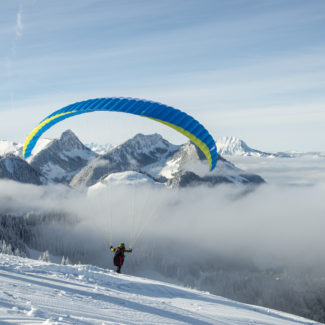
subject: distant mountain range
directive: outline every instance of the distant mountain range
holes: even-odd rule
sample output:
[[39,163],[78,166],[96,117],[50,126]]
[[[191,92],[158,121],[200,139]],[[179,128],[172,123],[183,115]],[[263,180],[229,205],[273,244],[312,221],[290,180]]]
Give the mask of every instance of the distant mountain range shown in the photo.
[[[118,146],[114,147],[110,146],[101,147],[94,145],[90,146],[97,151],[93,151],[82,143],[72,131],[64,131],[59,139],[49,140],[43,139],[33,153],[33,156],[26,161],[20,158],[22,150],[22,145],[7,141],[0,141],[0,151],[2,155],[0,169],[0,177],[33,184],[61,183],[78,188],[86,188],[99,183],[104,183],[109,179],[117,181],[134,180],[146,180],[150,179],[153,184],[175,187],[183,187],[204,184],[211,186],[222,183],[249,184],[259,184],[265,182],[260,176],[248,174],[220,156],[217,166],[213,172],[208,172],[208,164],[200,150],[190,142],[184,145],[173,145],[158,134],[148,135],[139,134]],[[110,176],[118,173],[126,173],[125,175],[121,174],[117,177]],[[102,154],[97,153],[103,151],[106,147],[108,151]]]
[[267,157],[291,158],[299,157],[304,156],[310,156],[310,155],[314,156],[325,157],[325,153],[319,152],[299,152],[289,151],[272,153],[260,151],[255,149],[250,148],[243,140],[233,137],[221,137],[216,142],[219,154],[223,156],[244,156]]
[[325,153],[317,152],[300,153],[296,152],[284,152],[270,153],[250,148],[243,140],[233,137],[227,137],[219,138],[216,142],[218,150],[218,164],[214,171],[210,173],[205,158],[193,143],[189,142],[183,145],[173,145],[158,134],[148,135],[139,134],[116,147],[110,144],[100,145],[93,143],[84,145],[72,131],[68,130],[62,133],[60,139],[40,139],[33,151],[33,155],[26,161],[21,158],[23,145],[12,141],[0,140],[0,177],[14,180],[19,182],[35,184],[61,183],[78,188],[90,187],[100,182],[104,185],[108,182],[128,182],[132,180],[136,182],[146,182],[173,187],[183,187],[201,184],[207,184],[211,186],[221,183],[252,184],[265,182],[260,176],[246,173],[224,158],[230,159],[235,156],[243,156],[279,158],[294,158],[304,156],[325,157]]
[[249,184],[259,184],[265,181],[259,176],[246,173],[224,158],[230,159],[234,156],[243,156],[281,158],[292,158],[310,155],[318,157],[325,157],[325,154],[318,152],[301,153],[295,152],[285,152],[269,153],[250,148],[244,141],[234,137],[226,137],[220,138],[216,141],[218,149],[218,164],[213,172],[208,172],[208,166],[204,156],[193,143],[189,142],[183,145],[173,145],[158,134],[148,135],[139,134],[114,148],[111,144],[99,145],[92,143],[85,146],[72,131],[68,130],[62,133],[60,139],[40,139],[33,151],[33,155],[26,161],[22,159],[22,144],[4,140],[0,140],[0,178],[5,178],[24,183],[38,184],[61,183],[78,188],[85,188],[93,186],[99,183],[105,184],[109,182],[147,182],[158,185],[162,184],[172,187],[183,187],[203,184],[207,184],[211,186],[222,183]]
[[[242,140],[238,138],[234,137],[221,137],[216,140],[218,150],[218,154],[222,156],[244,156],[267,157],[292,158],[304,156],[314,156],[325,157],[325,153],[321,152],[302,152],[290,151],[278,152],[272,153],[258,150],[250,147]],[[8,153],[12,153],[17,156],[22,157],[22,151],[23,145],[19,143],[14,142],[5,140],[0,140],[0,156],[4,155]],[[93,142],[88,144],[84,145],[90,149],[90,150],[99,155],[104,155],[115,147],[111,144],[98,144]],[[48,145],[53,140],[41,138],[38,141],[36,146],[33,150],[33,156],[34,156]]]

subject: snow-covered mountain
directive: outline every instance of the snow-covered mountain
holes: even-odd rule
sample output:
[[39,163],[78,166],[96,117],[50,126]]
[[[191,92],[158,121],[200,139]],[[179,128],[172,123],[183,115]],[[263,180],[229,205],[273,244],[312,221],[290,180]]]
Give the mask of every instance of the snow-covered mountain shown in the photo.
[[[140,178],[150,178],[153,184],[163,183],[172,187],[182,187],[202,184],[213,185],[221,183],[229,183],[246,184],[250,183],[259,184],[265,181],[257,175],[251,175],[236,167],[219,154],[217,167],[212,173],[208,172],[208,165],[206,159],[198,148],[190,142],[184,145],[173,145],[157,134],[149,135],[139,134],[118,146],[89,144],[90,149],[77,138],[72,131],[68,130],[62,134],[60,139],[40,139],[33,151],[33,155],[27,160],[31,166],[50,181],[69,184],[74,187],[88,187],[100,182],[107,184],[103,180],[113,173],[128,172],[123,177],[119,176],[120,180],[129,178],[128,171],[141,173]],[[270,154],[249,148],[243,141],[233,138],[224,138],[223,142],[218,143],[219,151],[226,155],[251,155],[266,156]],[[0,149],[3,153],[11,153],[18,156],[22,155],[22,144],[1,140]]]
[[173,145],[157,134],[149,135],[138,134],[133,138],[116,147],[106,154],[100,156],[93,160],[76,175],[71,181],[71,185],[77,187],[87,187],[95,184],[102,179],[113,173],[128,171],[147,171],[149,166],[153,169],[160,168],[173,153],[181,147]]
[[219,157],[219,161],[215,170],[211,173],[208,172],[208,165],[205,158],[199,149],[193,143],[188,143],[182,146],[177,146],[170,143],[157,134],[151,135],[138,134],[133,138],[116,147],[106,154],[100,156],[93,160],[77,174],[72,180],[70,184],[74,187],[90,187],[113,173],[129,171],[134,171],[142,173],[156,181],[167,184],[173,187],[182,187],[203,184],[213,185],[221,183],[264,183],[263,179],[256,175],[249,175],[221,157]]
[[238,138],[234,137],[221,137],[216,140],[217,147],[219,155],[224,156],[249,156],[260,157],[283,158],[293,158],[305,156],[321,157],[325,157],[325,153],[319,152],[302,152],[288,151],[271,153],[253,149],[247,145],[244,141]]
[[203,184],[210,185],[214,185],[223,183],[244,184],[260,184],[265,182],[260,176],[246,173],[219,155],[218,156],[218,162],[215,169],[211,172],[208,171],[208,162],[203,154],[193,143],[189,142],[181,147],[166,163],[159,175],[168,179],[168,185],[172,187],[184,187]]
[[262,307],[248,305],[203,292],[143,278],[118,274],[113,271],[87,265],[61,265],[8,255],[0,254],[0,279],[1,283],[0,300],[0,311],[2,324],[131,324],[193,324],[204,325],[213,324],[246,325],[253,324],[276,325],[310,325],[319,323],[296,316]]
[[24,160],[17,156],[11,153],[4,156],[0,157],[0,179],[7,179],[16,181],[22,183],[27,183],[32,184],[39,185],[43,184],[47,182],[46,178],[37,170],[31,166]]
[[56,139],[48,143],[46,147],[31,157],[30,162],[31,166],[47,177],[49,180],[64,183],[68,183],[76,173],[77,173],[93,159],[98,155],[92,151],[80,142],[80,141],[71,130],[63,132],[60,139]]
[[218,138],[216,142],[219,155],[226,156],[236,155],[241,156],[268,156],[272,154],[250,148],[243,140],[233,137],[221,137],[223,138]]

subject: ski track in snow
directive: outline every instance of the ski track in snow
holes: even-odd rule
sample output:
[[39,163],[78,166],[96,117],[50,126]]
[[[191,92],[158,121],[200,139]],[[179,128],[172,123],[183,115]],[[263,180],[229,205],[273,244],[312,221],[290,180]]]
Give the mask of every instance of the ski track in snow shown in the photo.
[[88,265],[60,265],[7,255],[0,253],[0,281],[1,285],[0,300],[0,324],[150,324],[193,324],[202,325],[215,324],[250,325],[255,324],[268,325],[319,324],[300,317],[260,307],[243,304],[207,293],[180,287],[152,280],[130,276]]

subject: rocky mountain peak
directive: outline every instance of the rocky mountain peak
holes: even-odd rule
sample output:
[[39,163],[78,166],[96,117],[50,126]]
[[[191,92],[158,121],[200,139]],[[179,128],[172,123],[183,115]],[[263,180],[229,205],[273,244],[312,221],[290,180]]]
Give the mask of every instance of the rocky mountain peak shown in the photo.
[[31,158],[31,165],[37,170],[46,176],[47,178],[56,182],[61,182],[65,183],[69,182],[74,175],[87,165],[89,161],[97,157],[97,154],[93,152],[83,144],[71,130],[64,131],[60,138],[52,141],[41,151]]
[[76,149],[84,149],[86,148],[74,133],[70,130],[67,130],[63,132],[59,140],[56,140],[60,146],[61,149],[69,151]]
[[144,152],[148,153],[153,152],[157,150],[161,152],[166,151],[175,146],[170,143],[166,140],[160,135],[156,133],[151,135],[146,135],[139,133],[132,138],[123,143],[119,146],[117,148],[121,149],[125,149],[132,146],[132,150],[136,150],[135,151],[144,153]]
[[153,145],[156,144],[161,141],[164,140],[162,136],[160,134],[154,133],[156,134],[147,135],[141,134],[143,133],[139,133],[129,140],[130,141],[137,142],[148,143]]
[[162,160],[166,160],[166,158],[174,152],[179,149],[179,146],[174,145],[163,139],[161,135],[157,134],[149,135],[137,134],[137,135],[111,150],[111,151],[101,157],[101,159],[109,160],[111,165],[119,164],[118,171],[125,171],[126,169],[137,170],[144,168],[149,165],[157,163]]
[[96,183],[101,179],[113,173],[128,171],[139,171],[146,172],[151,175],[157,176],[157,173],[151,173],[152,169],[156,168],[160,170],[162,165],[164,165],[167,159],[181,147],[174,145],[162,138],[159,134],[146,135],[138,134],[137,135],[111,150],[107,153],[95,159],[79,173],[73,178],[70,184],[77,187],[90,186]]

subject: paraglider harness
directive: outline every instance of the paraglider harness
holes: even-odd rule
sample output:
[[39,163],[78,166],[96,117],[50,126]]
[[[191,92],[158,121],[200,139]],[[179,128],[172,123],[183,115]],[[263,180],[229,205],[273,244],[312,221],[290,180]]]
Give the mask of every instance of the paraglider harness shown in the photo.
[[110,249],[110,250],[115,253],[113,260],[114,265],[117,267],[117,272],[120,273],[120,270],[124,262],[125,254],[124,256],[125,251],[127,253],[131,253],[132,251],[132,249],[125,249],[125,245],[123,243],[118,246],[119,247],[114,248],[111,244]]

